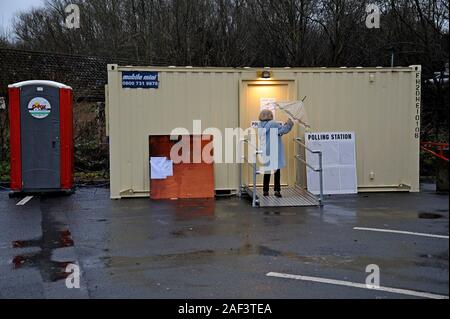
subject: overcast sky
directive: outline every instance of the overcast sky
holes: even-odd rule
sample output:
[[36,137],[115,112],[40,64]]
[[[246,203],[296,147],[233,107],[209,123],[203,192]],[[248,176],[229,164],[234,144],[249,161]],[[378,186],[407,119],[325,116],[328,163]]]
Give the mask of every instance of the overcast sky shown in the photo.
[[30,9],[33,7],[39,7],[43,2],[43,0],[0,0],[0,29],[9,29],[11,26],[12,19],[16,13],[25,10]]

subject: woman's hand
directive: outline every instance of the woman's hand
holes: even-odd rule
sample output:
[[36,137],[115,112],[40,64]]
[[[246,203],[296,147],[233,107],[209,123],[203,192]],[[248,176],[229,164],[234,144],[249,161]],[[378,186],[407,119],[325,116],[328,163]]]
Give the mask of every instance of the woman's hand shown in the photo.
[[288,118],[287,124],[290,126],[294,126],[294,122],[290,119],[292,118]]

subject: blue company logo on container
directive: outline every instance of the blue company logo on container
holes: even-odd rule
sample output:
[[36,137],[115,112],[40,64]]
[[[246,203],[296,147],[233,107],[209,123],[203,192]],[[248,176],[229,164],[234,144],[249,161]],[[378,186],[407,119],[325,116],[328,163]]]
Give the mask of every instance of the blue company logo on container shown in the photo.
[[128,88],[135,89],[139,88],[148,89],[159,89],[159,72],[149,72],[145,71],[141,72],[126,71],[122,73],[122,88]]

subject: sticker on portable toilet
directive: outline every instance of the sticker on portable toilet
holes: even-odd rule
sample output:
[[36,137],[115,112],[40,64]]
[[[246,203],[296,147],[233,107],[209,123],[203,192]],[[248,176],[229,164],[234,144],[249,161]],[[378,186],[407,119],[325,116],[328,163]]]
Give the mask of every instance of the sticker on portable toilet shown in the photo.
[[29,102],[28,107],[29,112],[34,118],[41,119],[48,117],[51,112],[51,106],[48,100],[38,97],[34,98]]

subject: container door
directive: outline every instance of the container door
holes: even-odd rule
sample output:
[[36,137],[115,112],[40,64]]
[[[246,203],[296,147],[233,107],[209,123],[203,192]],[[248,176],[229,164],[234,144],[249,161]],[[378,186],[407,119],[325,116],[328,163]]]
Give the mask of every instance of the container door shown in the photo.
[[23,190],[60,189],[60,140],[59,142],[60,127],[59,89],[46,86],[33,85],[21,88],[21,119],[22,167]]
[[[255,81],[253,82],[244,82],[243,103],[241,106],[241,127],[245,129],[251,126],[253,122],[257,122],[262,108],[264,108],[265,103],[276,102],[281,102],[295,100],[294,87],[294,82],[290,81],[275,81],[271,82],[261,81]],[[285,148],[286,167],[281,172],[281,182],[282,186],[294,186],[296,177],[295,168],[295,145],[293,140],[296,136],[296,131],[294,130],[290,133],[282,138]],[[243,180],[248,186],[253,184],[252,172],[247,165],[243,165]],[[279,110],[275,110],[275,120],[281,122],[286,122],[288,118],[286,114]],[[263,185],[263,176],[258,174],[257,181],[257,186]],[[273,186],[274,178],[272,175],[271,182],[271,187]]]

